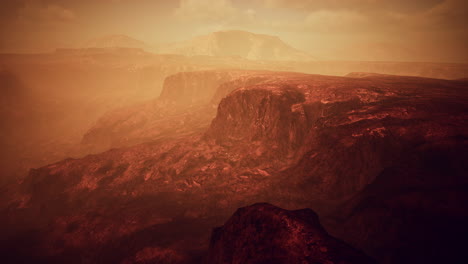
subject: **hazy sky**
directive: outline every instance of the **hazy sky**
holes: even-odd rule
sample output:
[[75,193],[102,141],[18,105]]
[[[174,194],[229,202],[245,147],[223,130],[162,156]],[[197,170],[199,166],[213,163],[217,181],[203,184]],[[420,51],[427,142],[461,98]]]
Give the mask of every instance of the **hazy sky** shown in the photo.
[[388,60],[468,62],[468,0],[2,0],[0,11],[0,50],[4,52],[8,51],[25,52],[52,50],[56,47],[76,47],[90,39],[111,34],[125,34],[151,44],[168,43],[219,30],[238,29],[259,33],[276,35],[289,44],[322,59],[365,60]]

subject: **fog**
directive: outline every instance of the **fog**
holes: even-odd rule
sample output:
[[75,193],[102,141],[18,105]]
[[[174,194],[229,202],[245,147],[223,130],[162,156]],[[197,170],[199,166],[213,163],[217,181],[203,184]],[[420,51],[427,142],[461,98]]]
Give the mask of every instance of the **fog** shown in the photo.
[[468,238],[466,172],[468,41],[466,0],[371,1],[233,0],[79,0],[5,0],[0,11],[0,188],[0,255],[5,263],[308,263],[443,263],[456,263],[465,257],[462,247]]

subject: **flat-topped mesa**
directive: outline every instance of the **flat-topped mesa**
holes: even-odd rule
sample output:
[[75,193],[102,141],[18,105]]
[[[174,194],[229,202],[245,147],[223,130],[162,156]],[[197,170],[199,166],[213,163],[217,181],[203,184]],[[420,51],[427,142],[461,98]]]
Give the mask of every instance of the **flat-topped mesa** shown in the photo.
[[268,145],[272,152],[277,152],[284,154],[298,150],[303,145],[311,123],[304,111],[302,103],[305,103],[305,96],[303,92],[293,86],[289,86],[284,84],[259,84],[250,87],[237,89],[219,103],[217,115],[206,134],[207,138],[212,138],[221,143],[241,141],[248,142],[261,142],[266,145]]
[[233,144],[240,142],[258,144],[267,147],[269,152],[278,154],[282,157],[289,157],[300,156],[307,147],[312,139],[312,127],[315,121],[322,116],[324,107],[328,104],[348,102],[352,103],[359,101],[359,97],[353,89],[344,86],[343,78],[287,72],[258,72],[260,73],[240,77],[232,81],[221,84],[213,98],[212,103],[219,103],[217,114],[204,137],[213,139],[222,144]]
[[183,54],[189,56],[239,57],[251,60],[280,61],[306,61],[315,60],[315,58],[305,52],[296,49],[290,46],[277,37],[268,35],[260,34],[237,30],[222,31],[214,32],[210,34],[196,37],[187,41],[176,43],[171,47],[166,49],[167,53]]
[[230,81],[222,83],[217,89],[211,100],[211,104],[218,105],[222,99],[229,95],[231,92],[237,89],[249,87],[261,84],[270,81],[276,77],[277,72],[263,71],[249,71],[242,75]]
[[329,235],[321,225],[316,213],[310,209],[291,211],[282,209],[267,203],[261,203],[241,208],[221,227],[215,229],[212,235],[208,257],[209,263],[217,264],[232,263],[275,263],[279,264],[296,263],[315,263],[368,264],[376,262],[363,253]]
[[[231,81],[245,74],[254,74],[249,71],[229,71],[207,71],[181,72],[165,78],[163,91],[159,99],[154,100],[114,110],[102,116],[84,135],[82,143],[93,152],[97,152],[113,148],[133,145],[139,143],[188,134],[208,127],[211,120],[215,115],[215,109],[211,105],[213,95],[220,84]],[[229,91],[239,87],[236,86]]]

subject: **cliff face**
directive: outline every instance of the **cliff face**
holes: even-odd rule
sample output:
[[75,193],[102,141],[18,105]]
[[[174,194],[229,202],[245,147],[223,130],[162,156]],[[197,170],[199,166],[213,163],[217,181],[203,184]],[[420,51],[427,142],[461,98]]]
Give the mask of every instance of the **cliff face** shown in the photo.
[[[458,117],[464,107],[461,98],[456,98],[463,93],[456,82],[446,82],[438,80],[425,80],[413,77],[380,76],[369,78],[341,78],[320,76],[308,77],[289,75],[288,78],[273,77],[256,85],[236,90],[220,102],[217,115],[206,135],[221,144],[237,146],[242,142],[254,142],[257,147],[244,149],[245,153],[258,153],[260,160],[264,154],[270,159],[276,159],[289,162],[285,181],[314,191],[312,196],[328,199],[341,199],[358,191],[373,180],[378,172],[393,162],[397,156],[418,144],[427,140],[437,140],[465,133],[463,129],[465,123]],[[298,182],[292,179],[290,175],[302,175],[297,177]]]
[[[114,148],[129,146],[163,138],[185,135],[199,131],[208,125],[215,111],[212,107],[203,107],[206,98],[212,90],[216,89],[217,83],[228,77],[228,72],[198,72],[198,76],[190,77],[190,74],[178,74],[174,77],[169,77],[173,74],[182,70],[193,70],[196,66],[184,65],[167,65],[156,65],[148,66],[138,69],[138,78],[134,94],[143,97],[156,99],[147,100],[111,110],[100,116],[84,134],[81,143],[79,154],[97,153]],[[210,78],[211,82],[205,79]]]
[[98,153],[109,149],[133,145],[146,142],[184,136],[200,132],[207,128],[216,113],[216,109],[213,104],[212,99],[218,88],[222,84],[245,75],[251,75],[256,72],[240,71],[198,71],[196,72],[183,72],[168,76],[164,81],[162,92],[159,98],[143,103],[114,110],[107,113],[99,119],[86,133],[83,137],[82,146],[89,153]]
[[179,137],[201,132],[208,128],[211,121],[216,115],[216,107],[221,99],[234,90],[240,87],[248,87],[274,77],[275,73],[266,71],[234,71],[221,70],[217,71],[207,71],[183,72],[168,76],[165,80],[160,97],[146,102],[113,110],[107,113],[97,120],[95,124],[84,134],[82,141],[82,153],[98,153],[109,149],[135,145],[140,143],[164,139]]
[[362,264],[375,262],[361,252],[332,237],[323,229],[315,212],[309,209],[290,211],[279,208],[269,204],[256,204],[238,209],[230,219],[221,227],[216,228],[213,232],[210,244],[208,263],[217,264],[226,263],[276,263],[280,264],[299,263],[357,263]]
[[236,142],[256,142],[265,146],[269,146],[269,152],[278,152],[287,155],[289,152],[292,156],[299,149],[306,139],[305,136],[310,128],[311,124],[307,118],[301,105],[305,100],[305,96],[299,89],[280,86],[260,86],[258,87],[241,88],[235,91],[227,98],[222,100],[219,105],[217,116],[213,121],[207,134],[208,137],[216,139],[220,144],[227,143],[236,144]]
[[210,101],[219,85],[230,80],[234,79],[243,72],[237,71],[200,71],[198,72],[183,72],[175,74],[166,78],[164,82],[163,89],[161,93],[160,99],[165,100],[172,101],[181,106],[189,106],[195,104],[200,104],[207,103]]
[[[289,208],[311,207],[321,214],[329,214],[340,204],[360,194],[386,170],[398,167],[405,168],[404,161],[421,146],[449,140],[459,142],[467,138],[466,109],[467,88],[465,83],[460,82],[396,76],[372,76],[364,78],[336,77],[290,73],[254,73],[220,85],[214,95],[232,90],[219,104],[217,113],[207,131],[110,151],[76,160],[71,159],[33,170],[21,186],[22,190],[13,200],[5,216],[5,226],[13,226],[6,237],[28,235],[24,230],[39,230],[35,245],[41,254],[56,257],[65,261],[78,252],[85,252],[90,259],[114,262],[145,256],[177,255],[176,259],[194,259],[205,249],[203,242],[212,226],[218,225],[236,208],[259,201],[265,201]],[[352,242],[346,234],[340,235],[381,259],[396,257],[400,249],[391,248],[388,252],[374,251],[370,246],[386,236],[387,230],[372,229],[373,239],[364,236]],[[347,230],[376,225],[383,218],[373,218],[372,211],[365,217],[366,221],[351,217]],[[454,186],[459,185],[464,193],[464,181],[458,177],[445,178],[441,172],[435,176],[439,180],[428,183],[428,188],[436,188],[439,183],[450,179]],[[465,219],[461,205],[455,205],[456,219]],[[417,240],[418,234],[408,229],[407,236]],[[451,160],[452,155],[441,151],[442,158]],[[426,173],[415,171],[416,175],[424,181]],[[448,195],[447,202],[455,202],[457,197]],[[349,208],[359,207],[360,199]],[[436,201],[424,199],[430,205]],[[388,177],[389,182],[400,178]],[[446,223],[452,223],[455,218],[451,217]],[[405,223],[397,230],[405,230]],[[382,216],[388,213],[385,206]],[[179,231],[182,225],[188,230]],[[442,218],[442,213],[434,212]]]

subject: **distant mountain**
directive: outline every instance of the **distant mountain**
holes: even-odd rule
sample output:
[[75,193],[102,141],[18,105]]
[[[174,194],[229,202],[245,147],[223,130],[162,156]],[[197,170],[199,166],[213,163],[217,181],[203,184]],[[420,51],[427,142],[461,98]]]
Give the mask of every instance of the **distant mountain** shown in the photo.
[[234,56],[254,60],[296,61],[315,60],[311,55],[296,49],[290,46],[277,37],[263,34],[257,34],[249,32],[236,30],[222,31],[214,32],[210,34],[196,37],[190,40],[174,44],[172,47],[168,47],[165,51],[169,53],[173,53],[191,56]]
[[144,42],[130,37],[126,35],[119,34],[117,35],[110,35],[98,38],[93,39],[86,42],[82,45],[82,48],[128,48],[147,49],[151,47]]

